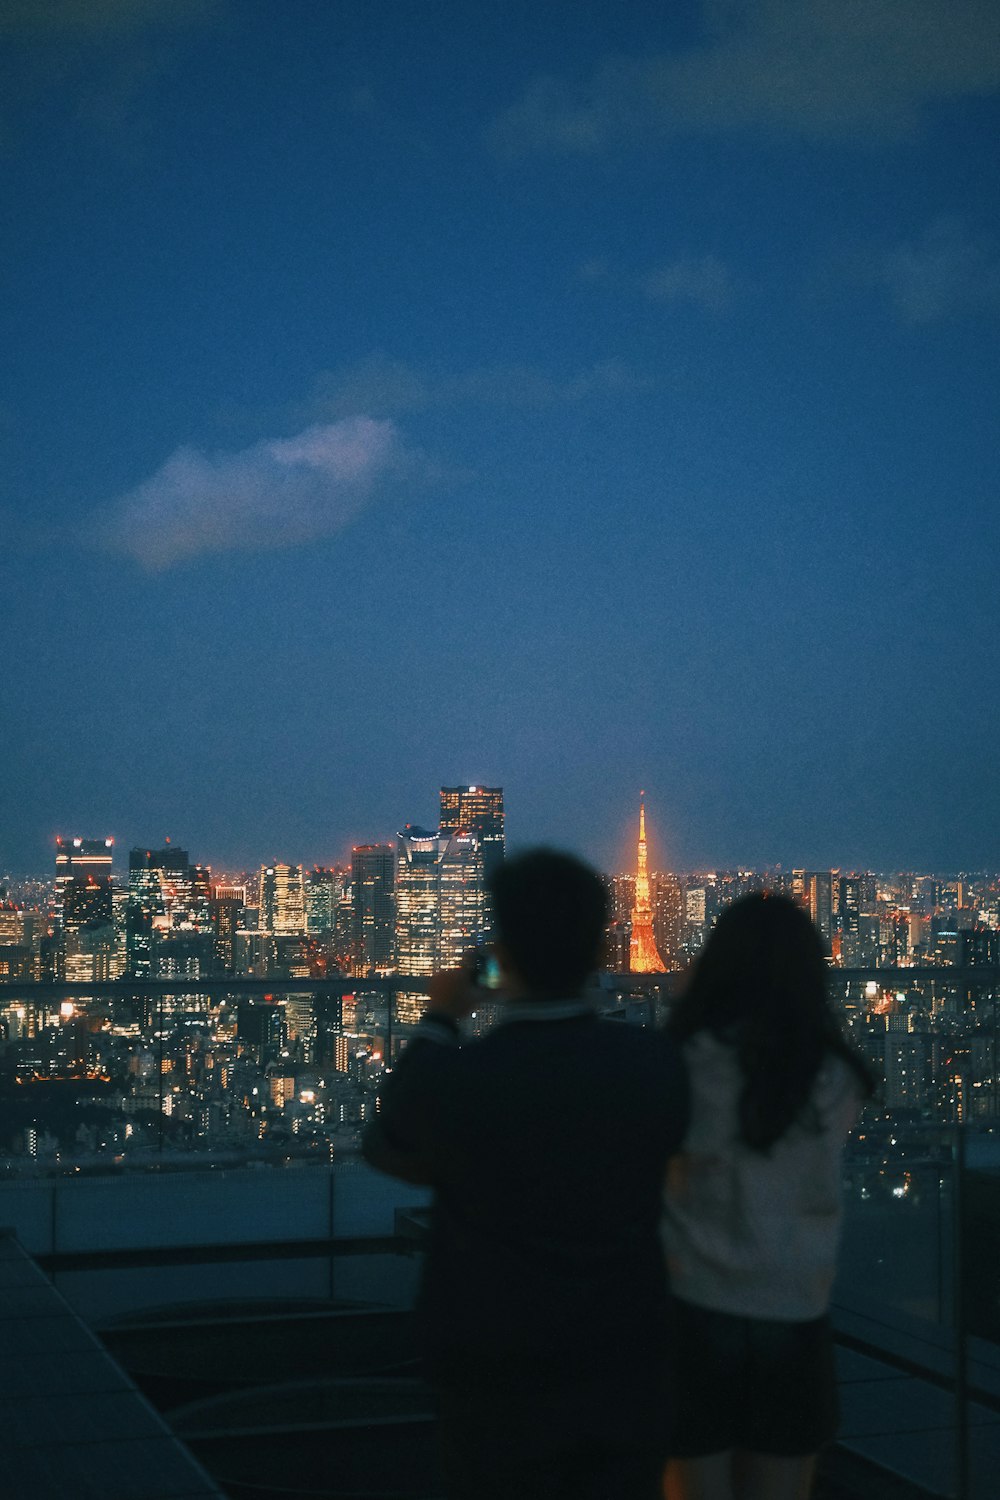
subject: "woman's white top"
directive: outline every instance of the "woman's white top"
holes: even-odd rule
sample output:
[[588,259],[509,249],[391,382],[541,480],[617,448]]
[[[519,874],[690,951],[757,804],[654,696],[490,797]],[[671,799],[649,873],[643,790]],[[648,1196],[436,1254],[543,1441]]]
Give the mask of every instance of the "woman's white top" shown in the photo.
[[736,1049],[701,1031],[683,1047],[691,1082],[691,1122],[681,1153],[672,1164],[665,1196],[664,1237],[673,1292],[688,1302],[740,1316],[793,1321],[813,1320],[827,1311],[835,1269],[841,1218],[841,1155],[845,1137],[858,1112],[859,1089],[853,1072],[843,1060],[830,1054],[820,1069],[803,1123],[796,1123],[767,1151],[754,1150],[739,1138],[738,1106],[742,1082]]

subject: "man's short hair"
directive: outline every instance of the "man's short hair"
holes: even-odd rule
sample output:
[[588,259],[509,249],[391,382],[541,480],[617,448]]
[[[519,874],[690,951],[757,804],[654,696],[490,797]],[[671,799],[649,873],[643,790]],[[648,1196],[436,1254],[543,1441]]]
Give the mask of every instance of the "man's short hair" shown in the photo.
[[609,903],[603,882],[593,870],[573,856],[546,848],[538,848],[513,857],[502,865],[489,882],[497,941],[505,948],[513,966],[530,991],[549,996],[577,994],[589,974],[597,967]]

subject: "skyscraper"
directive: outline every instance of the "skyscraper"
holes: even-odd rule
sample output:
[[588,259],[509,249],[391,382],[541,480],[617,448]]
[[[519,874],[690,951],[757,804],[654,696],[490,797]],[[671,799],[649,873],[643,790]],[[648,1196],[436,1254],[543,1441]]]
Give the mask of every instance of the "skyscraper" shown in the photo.
[[303,881],[301,867],[282,863],[261,866],[259,897],[259,930],[276,934],[302,934],[305,929],[305,907]]
[[56,890],[60,926],[56,961],[62,975],[72,982],[105,981],[116,976],[116,939],[114,925],[114,899],[111,874],[113,839],[86,839],[78,837],[71,840],[56,839]]
[[314,937],[329,936],[333,931],[337,905],[343,893],[343,874],[328,867],[315,866],[304,874],[305,900],[305,929],[307,934]]
[[126,972],[133,977],[146,978],[155,976],[154,944],[154,924],[162,925],[164,914],[164,903],[160,870],[156,862],[157,855],[162,852],[133,848],[129,854],[128,897],[126,911]]
[[111,884],[113,849],[113,838],[89,839],[78,837],[71,839],[56,838],[56,901],[61,924],[64,929],[78,930],[85,924],[109,924],[113,921]]
[[113,896],[110,876],[87,875],[77,875],[64,883],[62,890],[62,926],[64,934],[101,925],[111,926],[113,922]]
[[407,975],[430,975],[439,969],[457,966],[465,953],[482,939],[485,925],[485,900],[483,880],[483,858],[478,839],[472,834],[449,834],[408,825],[398,836],[396,947],[398,972]]
[[191,866],[188,911],[179,925],[201,931],[207,931],[211,923],[212,882],[210,868],[199,864]]
[[240,887],[218,885],[214,889],[210,907],[211,925],[213,933],[215,961],[220,973],[233,974],[236,970],[236,938],[245,904],[245,889]]
[[476,836],[481,848],[486,884],[504,858],[504,804],[502,787],[468,786],[440,787],[440,833],[445,834],[469,833]]
[[793,872],[792,895],[808,913],[828,947],[831,941],[833,926],[833,884],[835,871],[797,871]]
[[368,844],[353,847],[351,872],[353,921],[353,972],[360,976],[387,972],[393,967],[395,939],[395,854],[391,844]]
[[654,936],[658,953],[667,968],[679,967],[684,920],[683,895],[680,879],[670,872],[658,872],[651,877],[651,898]]
[[484,885],[484,853],[479,840],[473,833],[457,833],[450,836],[439,868],[440,898],[438,965],[442,968],[457,967],[468,950],[482,940],[486,926],[486,897]]
[[438,968],[440,913],[440,864],[448,843],[448,837],[412,824],[399,833],[396,891],[396,955],[398,972],[408,976],[431,976]]
[[128,898],[126,909],[126,972],[135,977],[152,977],[158,972],[155,951],[159,941],[166,938],[175,927],[190,926],[192,879],[188,852],[180,847],[169,844],[158,850],[133,848],[129,854]]
[[656,945],[653,928],[653,918],[647,864],[647,852],[645,828],[644,801],[641,800],[635,893],[635,904],[632,911],[632,927],[630,951],[631,971],[638,973],[663,973],[665,969]]

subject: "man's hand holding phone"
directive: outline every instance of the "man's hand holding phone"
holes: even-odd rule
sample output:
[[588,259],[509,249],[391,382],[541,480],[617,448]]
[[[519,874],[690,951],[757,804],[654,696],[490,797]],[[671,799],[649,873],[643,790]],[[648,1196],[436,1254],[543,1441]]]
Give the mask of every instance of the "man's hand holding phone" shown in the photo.
[[475,948],[467,954],[459,968],[439,972],[430,979],[428,989],[430,1000],[427,1015],[442,1015],[456,1021],[463,1019],[472,1013],[500,984],[500,971],[494,954],[487,948]]

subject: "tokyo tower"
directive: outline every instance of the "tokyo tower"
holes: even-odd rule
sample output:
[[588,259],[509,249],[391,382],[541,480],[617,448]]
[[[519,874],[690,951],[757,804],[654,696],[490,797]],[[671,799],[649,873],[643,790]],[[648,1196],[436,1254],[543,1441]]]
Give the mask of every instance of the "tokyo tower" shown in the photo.
[[[664,973],[665,968],[657,949],[654,935],[647,866],[647,851],[645,829],[644,801],[641,800],[636,880],[635,887],[635,902],[631,915],[630,968],[633,973]],[[644,799],[644,791],[639,795]]]

